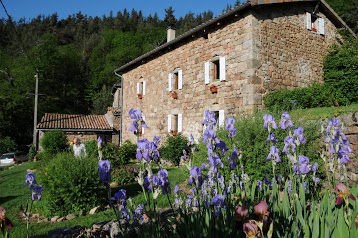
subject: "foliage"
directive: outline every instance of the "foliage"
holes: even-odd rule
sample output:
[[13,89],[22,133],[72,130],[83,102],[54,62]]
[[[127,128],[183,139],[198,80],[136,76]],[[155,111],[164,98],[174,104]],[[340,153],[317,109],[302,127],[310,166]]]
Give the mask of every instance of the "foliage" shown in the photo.
[[87,212],[94,207],[102,203],[105,192],[98,178],[97,160],[88,157],[76,158],[71,154],[64,153],[62,154],[57,154],[55,158],[49,162],[47,166],[40,171],[39,178],[46,188],[44,194],[44,200],[47,200],[46,207],[45,209],[48,210],[51,215],[65,215],[72,213]]
[[118,155],[113,162],[114,166],[125,165],[129,163],[130,159],[135,159],[137,146],[131,142],[132,141],[127,140],[119,147],[118,151]]
[[59,130],[51,130],[53,131],[49,131],[45,132],[43,137],[40,143],[46,153],[52,154],[54,155],[60,152],[64,152],[64,151],[68,150],[68,141],[66,135],[63,131]]
[[5,138],[0,138],[0,154],[1,154],[12,151],[15,149],[16,145],[14,141],[9,137],[3,137]]
[[106,145],[102,148],[103,158],[105,160],[109,160],[113,161],[117,159],[119,156],[119,146],[116,145],[112,143],[107,142],[109,143],[104,144]]
[[180,162],[180,158],[183,154],[183,150],[187,151],[188,149],[188,139],[185,137],[180,133],[175,136],[168,136],[163,144],[160,149],[160,154],[162,159],[165,160],[171,161],[174,165],[179,165]]
[[351,103],[358,102],[358,77],[357,73],[358,65],[358,39],[352,39],[346,41],[343,45],[339,46],[334,46],[330,52],[325,59],[324,66],[324,74],[325,84],[334,92],[340,92],[342,97],[346,98],[347,103]]
[[98,155],[98,148],[97,141],[93,139],[89,140],[88,140],[84,142],[84,143],[86,147],[86,152],[88,157],[90,158],[97,159]]
[[35,146],[32,144],[30,147],[29,151],[27,157],[28,155],[29,160],[35,159],[34,158],[37,154],[37,152]]
[[113,182],[117,182],[119,186],[134,182],[137,174],[138,173],[138,169],[136,167],[130,166],[126,165],[128,166],[123,166],[117,167],[112,170],[112,180]]
[[[270,110],[277,111],[289,110],[301,108],[307,108],[324,107],[344,105],[351,103],[344,92],[339,90],[335,90],[327,84],[315,84],[305,88],[290,89],[275,91],[268,94],[264,97],[264,103],[266,108]],[[353,91],[350,92],[353,93]]]

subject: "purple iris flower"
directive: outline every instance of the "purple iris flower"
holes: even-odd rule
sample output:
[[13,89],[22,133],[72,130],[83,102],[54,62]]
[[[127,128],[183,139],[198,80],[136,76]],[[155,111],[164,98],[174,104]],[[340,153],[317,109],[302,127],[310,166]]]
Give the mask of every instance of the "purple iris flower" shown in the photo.
[[303,135],[304,129],[301,127],[297,127],[299,128],[294,129],[294,137],[296,137],[300,143],[301,144],[305,144],[306,142],[306,140]]
[[114,196],[115,199],[119,201],[125,201],[126,197],[127,199],[126,194],[126,190],[122,189],[118,191]]
[[28,185],[31,190],[36,184],[36,181],[35,174],[31,172],[29,172],[25,177],[25,185]]
[[139,223],[139,224],[143,224],[144,220],[144,215],[143,217],[144,210],[144,206],[141,204],[139,204],[135,210],[133,214],[133,220]]
[[228,137],[230,138],[234,138],[236,135],[236,128],[234,126],[235,119],[233,118],[228,118],[226,121],[226,125],[225,129],[228,130],[229,134],[228,132]]
[[168,171],[164,169],[163,169],[159,171],[158,172],[158,177],[160,181],[157,185],[158,186],[162,188],[162,194],[165,194],[170,193],[170,186],[169,186],[170,184],[168,176]]
[[329,120],[328,125],[326,129],[326,133],[328,134],[330,133],[332,129],[337,130],[338,130],[338,129],[340,125],[340,120],[338,118],[334,118],[331,120]]
[[110,180],[111,179],[110,174],[111,168],[110,161],[106,160],[102,160],[98,162],[98,167],[99,171],[100,181],[104,183],[108,183]]
[[127,131],[134,132],[138,131],[138,123],[141,123],[143,129],[144,128],[148,128],[148,127],[142,117],[142,113],[141,110],[132,108],[132,109],[129,110],[129,116],[131,120],[129,129]]
[[257,180],[257,184],[259,188],[260,191],[262,191],[262,187],[263,183],[261,180]]
[[103,142],[100,136],[99,136],[97,140],[97,143],[98,147],[102,147]]
[[174,187],[174,194],[178,194],[179,191],[181,191],[180,187],[177,185]]
[[228,157],[229,164],[229,168],[230,170],[234,170],[236,168],[237,164],[237,160],[239,155],[239,150],[238,152],[237,148],[234,147],[232,154]]
[[268,136],[266,142],[267,145],[271,140],[274,144],[276,144],[278,143],[278,140],[276,136],[272,131]]
[[158,136],[154,136],[153,140],[153,144],[154,142],[156,146],[157,145],[158,146],[160,142],[160,137]]
[[311,170],[309,166],[308,167],[309,159],[305,156],[299,156],[298,159],[299,168],[299,172],[302,174],[306,174],[310,172],[310,170]]
[[283,153],[287,153],[291,152],[289,150],[291,147],[291,149],[294,154],[296,150],[296,146],[294,142],[294,138],[289,136],[287,136],[284,140],[284,144],[285,144],[283,149],[282,151]]
[[224,197],[220,194],[218,194],[214,196],[210,202],[210,206],[211,205],[215,207],[215,213],[214,213],[216,217],[220,216],[221,212],[221,208],[224,208],[225,207],[224,202]]
[[316,184],[320,182],[320,178],[317,177],[313,177],[313,182]]
[[277,129],[277,124],[276,126],[275,118],[270,114],[265,114],[263,118],[264,120],[264,128],[270,128],[270,124],[271,125],[273,129]]
[[287,113],[289,112],[283,112],[281,116],[280,127],[281,129],[285,129],[288,128],[293,127],[293,123],[292,122],[289,114]]
[[271,146],[269,155],[267,156],[267,160],[269,160],[274,159],[276,163],[280,163],[281,162],[279,154],[280,151],[279,150],[276,146]]
[[346,146],[344,145],[340,147],[338,152],[338,156],[340,164],[345,164],[349,162],[350,160],[349,155],[348,153],[352,152],[352,151],[349,146]]
[[199,183],[196,185],[201,186],[203,182],[201,174],[201,169],[196,166],[194,166],[194,167],[190,169],[190,176],[188,180],[188,185],[192,186],[194,182],[197,183],[195,182]]
[[225,155],[227,151],[226,144],[222,141],[220,141],[220,142],[215,145],[221,150],[221,151],[223,155]]
[[312,163],[311,169],[313,173],[314,171],[314,174],[317,170],[318,168],[318,164],[316,161],[313,165]]
[[292,180],[289,180],[288,182],[287,189],[289,194],[293,193],[292,192]]
[[207,110],[206,110],[204,114],[204,121],[203,119],[202,124],[211,128],[213,128],[216,124],[217,123],[215,117],[215,113],[211,111]]
[[32,190],[32,194],[31,199],[32,201],[37,200],[39,201],[40,199],[41,201],[43,188],[41,185],[36,185]]

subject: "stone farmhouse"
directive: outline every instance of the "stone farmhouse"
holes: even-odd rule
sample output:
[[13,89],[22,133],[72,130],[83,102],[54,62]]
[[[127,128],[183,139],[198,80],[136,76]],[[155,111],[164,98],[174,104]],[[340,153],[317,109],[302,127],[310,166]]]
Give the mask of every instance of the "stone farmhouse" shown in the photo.
[[122,112],[114,124],[119,133],[117,142],[121,143],[128,139],[135,141],[136,136],[128,131],[130,119],[127,112],[132,108],[141,109],[145,120],[149,128],[139,130],[141,136],[150,139],[155,135],[164,136],[180,132],[187,137],[191,134],[196,138],[200,137],[203,130],[202,121],[205,109],[209,109],[215,112],[219,125],[224,125],[225,117],[249,113],[263,106],[262,97],[270,91],[286,88],[304,87],[316,82],[323,82],[323,60],[331,44],[341,41],[336,28],[345,28],[354,34],[324,0],[251,0],[243,5],[229,11],[175,38],[175,29],[168,29],[168,42],[114,70],[120,81],[113,87],[114,101],[112,110],[118,109]]

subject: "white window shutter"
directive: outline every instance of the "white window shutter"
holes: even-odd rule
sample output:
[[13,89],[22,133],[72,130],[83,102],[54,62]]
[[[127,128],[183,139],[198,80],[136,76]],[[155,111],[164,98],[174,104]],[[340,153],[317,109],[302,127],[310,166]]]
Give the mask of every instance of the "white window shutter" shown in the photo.
[[205,84],[209,84],[210,82],[210,62],[205,62]]
[[146,93],[146,81],[143,81],[143,90],[142,88],[143,92],[143,95],[147,94]]
[[178,114],[178,132],[182,132],[182,114]]
[[168,78],[168,89],[170,93],[172,90],[172,84],[173,74],[171,73],[169,73]]
[[225,81],[226,79],[226,66],[225,57],[221,57],[219,61],[220,73],[220,81]]
[[178,89],[182,89],[183,82],[182,79],[182,70],[179,70],[178,73]]
[[[144,126],[143,128],[142,126],[142,134],[144,134],[145,130]],[[145,121],[145,117],[146,116],[142,115],[142,120]]]
[[308,30],[312,30],[311,14],[312,13],[306,12],[306,13],[306,26]]
[[319,18],[318,20],[319,30],[319,34],[324,35],[325,33],[325,23],[323,18]]
[[220,127],[224,126],[225,117],[224,116],[224,110],[219,110],[219,127]]
[[140,83],[137,83],[137,94],[140,94]]
[[172,128],[171,129],[172,125],[171,126],[172,123],[172,119],[171,115],[168,115],[168,132],[170,132]]

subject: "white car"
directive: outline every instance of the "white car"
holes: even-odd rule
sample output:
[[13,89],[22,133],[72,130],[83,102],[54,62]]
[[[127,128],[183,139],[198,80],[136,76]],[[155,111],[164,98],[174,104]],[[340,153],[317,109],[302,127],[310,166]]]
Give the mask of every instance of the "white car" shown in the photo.
[[0,166],[5,166],[12,165],[12,164],[24,162],[28,160],[26,153],[19,151],[15,151],[17,152],[12,152],[6,153],[1,155],[0,160]]

